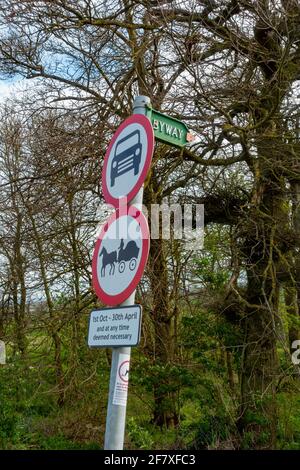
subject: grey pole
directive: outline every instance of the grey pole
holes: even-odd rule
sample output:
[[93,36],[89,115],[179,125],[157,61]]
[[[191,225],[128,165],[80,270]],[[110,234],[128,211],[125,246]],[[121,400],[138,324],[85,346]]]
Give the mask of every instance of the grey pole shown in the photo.
[[[104,450],[123,450],[126,416],[126,406],[113,404],[113,399],[118,370],[120,354],[128,355],[130,361],[131,347],[122,347],[120,348],[113,348],[112,353],[111,371],[110,376],[109,393],[107,413],[105,439]],[[146,96],[137,96],[134,101],[133,106],[133,114],[146,114],[146,105],[150,105],[150,98]],[[134,205],[138,207],[142,207],[143,197],[143,185],[138,193],[130,202],[129,206]],[[126,306],[133,305],[135,301],[135,291],[120,305],[121,306]]]

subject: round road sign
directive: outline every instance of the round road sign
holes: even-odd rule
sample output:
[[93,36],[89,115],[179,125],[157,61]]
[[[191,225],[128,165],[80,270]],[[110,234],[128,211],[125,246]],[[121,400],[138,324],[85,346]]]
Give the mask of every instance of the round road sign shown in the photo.
[[135,196],[142,185],[145,179],[150,166],[154,148],[154,132],[150,121],[145,115],[134,114],[129,117],[119,126],[112,139],[108,148],[105,156],[102,174],[102,185],[104,197],[107,202],[117,207],[120,199],[127,198],[127,203]]
[[147,261],[149,249],[149,231],[146,219],[142,212],[133,206],[130,207],[122,206],[122,209],[116,211],[104,225],[95,246],[92,263],[92,276],[93,286],[98,298],[106,304],[112,306],[119,304],[129,297],[136,287],[142,276]]

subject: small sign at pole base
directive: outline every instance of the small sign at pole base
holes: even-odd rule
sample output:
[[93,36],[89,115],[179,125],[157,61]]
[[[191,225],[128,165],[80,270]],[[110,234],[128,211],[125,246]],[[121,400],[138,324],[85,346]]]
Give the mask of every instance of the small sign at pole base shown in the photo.
[[137,346],[140,340],[141,324],[142,310],[140,305],[133,305],[131,306],[108,308],[92,311],[90,317],[88,337],[88,346],[97,348],[118,347],[128,347]]
[[6,347],[4,341],[0,340],[0,365],[5,365],[6,363]]
[[120,354],[118,363],[116,380],[114,390],[113,401],[113,405],[126,406],[127,402],[128,388],[129,375],[130,359],[130,354]]

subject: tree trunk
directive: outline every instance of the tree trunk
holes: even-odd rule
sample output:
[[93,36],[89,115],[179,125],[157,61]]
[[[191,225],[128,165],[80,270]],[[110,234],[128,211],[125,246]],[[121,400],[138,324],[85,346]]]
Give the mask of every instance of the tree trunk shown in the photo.
[[[248,274],[248,291],[247,300],[250,304],[246,310],[244,325],[245,336],[241,375],[241,405],[239,425],[244,437],[247,433],[251,448],[274,448],[276,444],[276,433],[277,417],[275,397],[276,382],[278,366],[276,346],[276,311],[278,303],[278,288],[274,293],[271,285],[266,286],[262,291],[261,276],[251,270]],[[265,298],[272,299],[272,304],[268,306]]]
[[78,246],[76,228],[75,203],[75,196],[72,192],[67,199],[70,225],[68,231],[68,235],[71,249],[72,261],[72,268],[74,292],[74,303],[72,309],[72,327],[71,350],[71,357],[70,361],[72,366],[73,372],[72,381],[73,385],[75,391],[78,385],[77,382],[78,360],[78,348],[80,343],[79,338],[79,322],[80,300],[80,264],[81,264]]
[[291,353],[295,350],[292,347],[292,343],[296,340],[300,340],[300,333],[299,328],[294,322],[294,318],[299,316],[299,309],[297,295],[297,290],[293,287],[286,286],[285,291],[285,299],[286,309],[288,317],[289,328],[288,329],[288,333],[289,349]]
[[27,212],[32,225],[33,234],[38,256],[41,276],[47,304],[51,324],[50,329],[54,347],[54,358],[55,370],[56,384],[58,388],[58,397],[57,402],[59,406],[63,406],[65,398],[64,385],[64,380],[61,356],[61,341],[57,329],[57,319],[55,319],[55,315],[53,303],[48,281],[45,261],[46,257],[44,251],[42,239],[37,228],[35,219],[31,211],[31,209],[27,204]]
[[[277,334],[279,323],[279,289],[278,272],[281,258],[289,248],[285,245],[286,231],[288,224],[288,214],[285,209],[285,184],[284,180],[274,166],[276,161],[281,157],[282,147],[281,142],[276,139],[261,136],[257,146],[260,157],[256,175],[256,190],[253,196],[252,207],[247,224],[244,248],[247,276],[248,281],[245,306],[245,316],[243,321],[244,335],[244,346],[241,375],[241,402],[240,417],[238,423],[244,437],[244,445],[257,448],[276,448],[277,411],[275,395],[278,375],[277,344]],[[270,127],[274,128],[274,123],[270,123]]]
[[232,363],[232,354],[227,348],[226,353],[226,362],[227,368],[228,380],[229,386],[232,392],[235,392],[234,377]]
[[16,228],[14,240],[14,251],[13,256],[10,261],[12,275],[14,315],[16,323],[16,331],[17,347],[23,357],[26,351],[26,340],[25,329],[26,325],[25,321],[26,307],[26,294],[25,271],[25,259],[22,253],[22,239],[23,217],[17,208],[16,219]]
[[[295,266],[295,275],[293,281],[293,286],[286,291],[287,298],[286,296],[287,307],[288,313],[299,317],[300,313],[300,256],[299,252],[300,238],[300,182],[295,180],[290,181],[292,196],[292,227],[294,231],[294,234],[297,240],[297,246],[298,250],[293,250],[293,258]],[[300,333],[299,328],[295,327],[291,321],[289,332],[290,348],[293,341],[300,339]],[[299,134],[298,137],[299,140]]]
[[0,339],[3,339],[4,335],[4,317],[6,309],[5,308],[5,294],[3,294],[1,298],[0,309]]
[[[167,259],[167,245],[168,241],[160,239],[151,239],[148,267],[152,297],[152,319],[154,327],[154,347],[151,355],[159,368],[165,369],[164,375],[158,372],[153,382],[154,406],[153,417],[153,421],[156,425],[169,427],[176,426],[179,421],[176,403],[178,401],[171,382],[174,379],[168,375],[167,369],[175,363],[176,359],[176,346],[175,323],[176,319],[171,305]],[[152,175],[151,184],[146,188],[145,195],[145,203],[149,207],[151,203],[162,203],[157,200],[158,189],[155,185],[156,181],[155,175]]]
[[[155,348],[154,352],[155,363],[162,368],[167,368],[174,364],[175,359],[174,328],[173,322],[174,318],[170,311],[168,287],[168,276],[166,258],[163,240],[151,240],[150,254],[151,280],[151,289],[153,297],[153,316],[155,340]],[[153,421],[160,426],[172,427],[178,425],[178,413],[176,405],[176,396],[172,389],[171,379],[167,373],[162,381],[161,374],[157,374],[157,380],[154,381],[154,404]]]

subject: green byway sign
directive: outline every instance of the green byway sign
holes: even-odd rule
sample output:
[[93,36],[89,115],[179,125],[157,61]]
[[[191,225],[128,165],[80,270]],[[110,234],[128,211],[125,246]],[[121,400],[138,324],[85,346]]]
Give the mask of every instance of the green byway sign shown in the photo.
[[155,138],[160,141],[174,146],[183,147],[189,142],[193,141],[194,137],[189,131],[188,127],[182,122],[176,119],[159,112],[153,109],[148,107],[146,114],[151,121],[154,132]]

